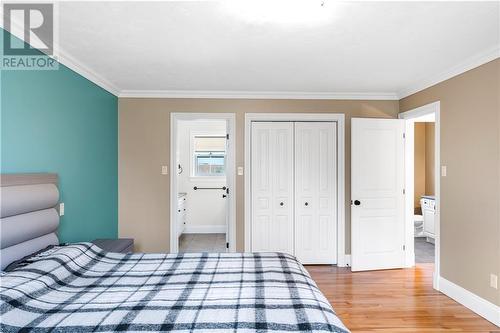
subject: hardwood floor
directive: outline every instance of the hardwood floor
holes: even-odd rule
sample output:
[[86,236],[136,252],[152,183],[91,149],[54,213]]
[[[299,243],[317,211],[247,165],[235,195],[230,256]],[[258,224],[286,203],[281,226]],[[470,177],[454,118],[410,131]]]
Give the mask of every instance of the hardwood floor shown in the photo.
[[407,269],[351,273],[350,268],[339,268],[331,266],[305,266],[318,286],[328,299],[339,316],[348,328],[353,332],[468,332],[472,333],[485,332],[500,332],[499,328],[448,297],[432,289],[432,278],[433,264],[418,264],[415,268]]

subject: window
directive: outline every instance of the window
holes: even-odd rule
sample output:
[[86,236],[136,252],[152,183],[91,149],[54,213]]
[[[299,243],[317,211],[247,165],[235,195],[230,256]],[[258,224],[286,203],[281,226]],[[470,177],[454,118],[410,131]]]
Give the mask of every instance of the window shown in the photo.
[[225,175],[226,136],[194,136],[193,143],[193,160],[194,169],[193,176],[200,177],[221,177]]

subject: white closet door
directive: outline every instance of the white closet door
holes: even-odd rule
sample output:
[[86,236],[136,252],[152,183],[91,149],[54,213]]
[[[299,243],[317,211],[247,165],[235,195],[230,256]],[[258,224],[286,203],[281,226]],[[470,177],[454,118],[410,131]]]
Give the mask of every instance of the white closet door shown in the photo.
[[252,251],[275,251],[293,254],[293,141],[293,123],[287,122],[253,122],[252,127],[251,171],[252,201]]
[[337,229],[337,203],[336,194],[337,184],[336,177],[337,173],[336,166],[337,145],[336,122],[296,122],[295,127],[295,254],[300,261],[305,264],[337,264]]

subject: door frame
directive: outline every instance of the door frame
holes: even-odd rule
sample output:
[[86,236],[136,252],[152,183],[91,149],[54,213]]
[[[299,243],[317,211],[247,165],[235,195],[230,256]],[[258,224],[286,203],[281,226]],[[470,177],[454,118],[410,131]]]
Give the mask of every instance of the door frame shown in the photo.
[[406,191],[405,200],[405,241],[407,250],[405,253],[405,266],[410,267],[415,266],[414,237],[414,223],[413,219],[414,211],[414,169],[413,165],[414,157],[414,127],[415,119],[428,115],[434,114],[435,118],[435,198],[436,205],[435,212],[435,263],[433,277],[433,288],[439,291],[440,263],[440,213],[441,209],[440,186],[441,173],[440,166],[440,100],[399,114],[397,118],[406,120],[405,159],[405,187]]
[[227,227],[229,230],[227,237],[229,240],[229,252],[236,252],[236,200],[235,153],[235,142],[236,136],[235,117],[235,113],[200,113],[177,112],[171,113],[170,120],[170,214],[170,253],[178,253],[177,221],[178,187],[176,162],[177,130],[179,120],[227,120],[227,134],[229,134],[228,148],[226,154],[226,177],[227,187],[231,190],[227,198],[229,207],[229,216]]
[[345,151],[345,115],[340,113],[247,113],[245,117],[245,158],[244,163],[245,171],[245,195],[244,214],[245,218],[244,229],[245,252],[251,252],[251,246],[252,215],[251,208],[251,128],[252,122],[261,121],[285,121],[296,122],[329,121],[337,123],[337,266],[342,267],[347,267],[345,248]]

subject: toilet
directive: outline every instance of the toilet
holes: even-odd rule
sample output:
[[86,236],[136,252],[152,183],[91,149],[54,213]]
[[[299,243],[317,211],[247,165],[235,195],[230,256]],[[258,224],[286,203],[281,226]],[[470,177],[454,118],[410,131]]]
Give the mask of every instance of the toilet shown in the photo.
[[424,237],[423,226],[424,220],[423,215],[414,214],[414,237]]

